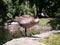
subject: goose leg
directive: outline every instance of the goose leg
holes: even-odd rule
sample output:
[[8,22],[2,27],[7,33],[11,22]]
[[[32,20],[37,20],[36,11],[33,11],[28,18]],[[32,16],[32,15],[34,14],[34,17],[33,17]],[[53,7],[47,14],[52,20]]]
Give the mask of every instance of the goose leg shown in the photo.
[[27,28],[25,28],[25,36],[27,36]]

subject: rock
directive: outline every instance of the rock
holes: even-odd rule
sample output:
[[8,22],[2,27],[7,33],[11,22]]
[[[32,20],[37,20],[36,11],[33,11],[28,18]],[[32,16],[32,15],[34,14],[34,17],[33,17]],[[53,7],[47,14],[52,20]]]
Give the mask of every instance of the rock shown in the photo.
[[12,33],[18,33],[20,28],[20,26],[16,24],[10,24],[12,25],[8,25],[9,31]]
[[19,23],[17,22],[11,22],[11,25],[19,25]]
[[14,39],[10,41],[9,41],[6,43],[2,45],[46,45],[44,44],[39,42],[26,38],[20,38],[18,39]]
[[46,37],[53,33],[58,33],[56,32],[60,33],[60,31],[58,30],[54,30],[52,31],[48,31],[40,34],[32,35],[33,37],[37,37],[42,38]]
[[40,31],[40,33],[46,32],[52,30],[52,27],[50,26],[43,26],[36,24],[38,25],[35,25],[28,29],[32,30],[30,29]]
[[36,37],[43,38],[49,36],[52,32],[45,32],[40,34],[34,35],[31,36]]
[[[5,28],[6,29],[8,30],[10,34],[8,35],[11,35],[12,38],[21,37],[23,35],[22,32],[24,30],[20,29],[21,27],[18,22],[12,22],[10,23],[6,23]],[[22,31],[21,32],[21,30],[22,30]]]

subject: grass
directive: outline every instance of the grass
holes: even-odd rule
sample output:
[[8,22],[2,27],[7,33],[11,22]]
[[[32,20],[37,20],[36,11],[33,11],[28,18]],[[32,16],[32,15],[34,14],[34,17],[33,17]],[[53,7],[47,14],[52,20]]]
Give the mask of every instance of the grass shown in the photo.
[[56,33],[54,33],[49,35],[49,36],[42,39],[40,39],[37,41],[42,42],[48,45],[60,45],[60,32]]
[[37,34],[40,34],[40,31],[38,30],[34,30],[32,29],[27,31],[27,35],[29,36]]
[[47,25],[47,23],[51,20],[48,18],[43,18],[39,20],[39,25]]
[[40,19],[38,24],[41,26],[50,26],[54,29],[52,30],[58,29],[56,30],[60,30],[60,19],[58,18],[42,18]]
[[43,26],[46,25],[53,25],[54,26],[55,25],[56,26],[60,24],[60,20],[57,18],[41,18],[39,21],[39,25]]

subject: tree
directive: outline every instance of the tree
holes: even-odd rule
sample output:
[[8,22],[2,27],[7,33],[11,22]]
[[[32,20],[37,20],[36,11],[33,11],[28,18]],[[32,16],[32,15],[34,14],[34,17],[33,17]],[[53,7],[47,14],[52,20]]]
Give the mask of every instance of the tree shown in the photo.
[[0,17],[0,22],[4,22],[3,23],[7,21],[8,19],[12,19],[16,17],[14,16],[19,16],[24,14],[28,14],[34,17],[36,17],[34,16],[38,17],[36,16],[41,17],[41,14],[44,10],[48,15],[50,17],[60,17],[60,0],[32,0],[34,1],[30,0],[0,0],[0,15],[1,19]]
[[23,2],[20,6],[20,15],[24,15],[25,14],[33,16],[37,15],[36,14],[36,5],[35,4],[32,6],[31,7],[29,0],[28,2],[27,0]]
[[[35,16],[40,17],[41,17],[41,14],[44,10],[48,15],[50,17],[60,17],[59,14],[60,12],[58,11],[60,7],[59,5],[60,5],[59,1],[60,3],[60,0],[32,0],[34,1],[30,0],[32,6],[35,2],[35,4],[37,7],[36,6],[37,10],[37,15]],[[58,12],[59,12],[59,13],[58,14]]]
[[0,25],[2,25],[6,20],[6,16],[7,18],[6,13],[7,13],[6,10],[6,5],[3,4],[5,3],[1,0],[0,1]]
[[44,8],[47,13],[49,16],[50,17],[60,17],[57,15],[60,15],[56,13],[60,12],[57,10],[60,8],[59,4],[60,5],[59,1],[60,3],[60,0],[48,0],[48,2],[47,2],[45,7]]

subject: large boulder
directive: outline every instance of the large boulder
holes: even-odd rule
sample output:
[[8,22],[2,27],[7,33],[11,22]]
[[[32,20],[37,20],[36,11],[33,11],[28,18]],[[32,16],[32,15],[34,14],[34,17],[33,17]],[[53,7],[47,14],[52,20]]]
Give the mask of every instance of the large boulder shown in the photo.
[[2,45],[45,45],[45,44],[32,40],[28,38],[20,38],[18,39],[14,39],[10,41],[9,41],[6,43]]

